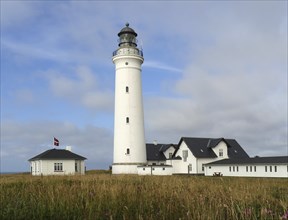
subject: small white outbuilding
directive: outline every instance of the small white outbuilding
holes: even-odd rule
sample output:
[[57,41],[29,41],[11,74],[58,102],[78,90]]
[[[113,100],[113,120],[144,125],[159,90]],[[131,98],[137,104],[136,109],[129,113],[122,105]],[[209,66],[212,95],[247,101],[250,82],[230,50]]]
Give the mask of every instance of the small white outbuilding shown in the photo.
[[205,164],[205,176],[211,176],[216,175],[246,177],[275,177],[288,178],[288,156],[275,156],[273,157],[265,157],[243,158],[240,159],[238,158],[225,159]]
[[71,152],[71,148],[61,149],[55,149],[55,148],[46,151],[30,159],[29,160],[31,169],[31,173],[33,176],[42,175],[64,175],[85,174],[85,165],[84,160],[85,162],[86,158],[75,153]]

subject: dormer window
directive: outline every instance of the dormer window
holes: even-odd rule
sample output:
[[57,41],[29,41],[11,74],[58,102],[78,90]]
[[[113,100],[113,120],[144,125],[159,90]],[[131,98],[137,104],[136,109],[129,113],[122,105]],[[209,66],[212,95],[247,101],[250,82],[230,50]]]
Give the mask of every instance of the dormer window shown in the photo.
[[223,157],[223,149],[219,149],[219,157]]

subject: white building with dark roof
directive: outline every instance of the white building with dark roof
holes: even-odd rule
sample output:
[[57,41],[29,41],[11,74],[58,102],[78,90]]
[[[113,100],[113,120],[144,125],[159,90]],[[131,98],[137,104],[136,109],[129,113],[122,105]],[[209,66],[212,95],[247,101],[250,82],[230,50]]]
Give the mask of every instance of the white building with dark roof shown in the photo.
[[70,148],[64,149],[55,149],[55,148],[46,151],[30,159],[29,159],[31,170],[31,174],[36,176],[39,175],[68,175],[81,174],[85,174],[85,165],[84,160],[85,162],[86,158],[75,153],[71,152]]
[[236,140],[232,139],[218,138],[202,138],[182,137],[177,145],[175,144],[146,144],[147,160],[147,165],[138,166],[138,175],[164,175],[183,174],[194,175],[217,176],[267,177],[288,177],[288,156],[274,157],[260,157],[250,158],[249,156]]
[[[145,144],[144,121],[144,117],[142,95],[142,86],[141,77],[144,58],[142,49],[137,47],[137,34],[128,24],[118,33],[119,41],[118,47],[113,53],[112,60],[115,65],[115,100],[114,123],[114,151],[112,169],[113,174],[165,175],[180,174],[207,175],[248,176],[283,177],[287,177],[288,171],[288,162],[285,158],[280,162],[280,158],[269,159],[269,158],[256,159],[250,158],[243,148],[234,139],[216,138],[200,138],[182,137],[177,145],[171,144]],[[261,161],[260,165],[257,161]]]
[[205,164],[205,176],[213,176],[217,175],[230,176],[253,177],[288,177],[288,156],[279,156],[277,157],[265,157],[243,158],[238,158],[226,159],[210,163]]

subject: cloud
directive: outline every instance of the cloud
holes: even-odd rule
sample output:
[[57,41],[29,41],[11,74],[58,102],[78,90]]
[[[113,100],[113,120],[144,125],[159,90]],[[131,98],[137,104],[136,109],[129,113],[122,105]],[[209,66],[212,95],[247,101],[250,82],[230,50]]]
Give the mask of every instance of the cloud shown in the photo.
[[48,80],[48,83],[51,90],[55,95],[76,104],[77,105],[81,105],[87,108],[96,111],[103,110],[111,112],[113,107],[114,98],[113,92],[106,88],[103,84],[101,86],[101,81],[97,79],[97,75],[93,73],[87,66],[81,66],[76,69],[74,74],[64,74],[59,72],[51,71],[46,72],[45,74]]
[[22,25],[32,20],[38,15],[39,11],[35,8],[33,3],[29,2],[17,1],[2,1],[1,4],[1,28],[11,28],[13,27]]
[[1,43],[3,47],[3,48],[8,50],[14,54],[19,58],[19,56],[24,57],[26,57],[22,59],[28,60],[29,59],[35,60],[40,60],[42,59],[47,60],[51,60],[59,62],[59,61],[64,62],[70,62],[76,58],[73,57],[73,53],[59,49],[53,48],[53,47],[48,48],[48,45],[43,45],[43,41],[42,44],[36,43],[31,44],[26,42],[27,43],[23,43],[16,41],[18,40],[7,40],[3,39]]
[[144,62],[143,67],[154,68],[158,69],[163,70],[174,72],[178,72],[178,73],[182,72],[182,70],[178,68],[162,63],[158,61],[148,61],[150,60]]
[[15,91],[15,96],[18,102],[28,104],[34,103],[35,99],[35,97],[34,92],[30,89],[20,89]]
[[[190,53],[186,53],[187,62],[183,72],[179,77],[172,81],[163,93],[172,94],[168,96],[157,94],[158,97],[146,97],[145,119],[146,129],[146,137],[150,140],[157,139],[161,142],[170,142],[177,143],[182,136],[214,137],[235,138],[251,156],[256,155],[264,156],[275,155],[286,155],[288,151],[287,140],[287,49],[287,28],[285,32],[281,27],[286,13],[279,14],[280,7],[273,7],[271,12],[267,3],[257,14],[254,10],[248,10],[247,16],[240,20],[238,16],[242,15],[243,11],[247,6],[233,9],[233,15],[226,13],[219,14],[218,18],[206,24],[208,37],[203,40],[195,39],[197,35],[187,30],[187,34],[195,37],[187,46],[191,49]],[[207,16],[207,21],[213,17],[213,13]],[[192,44],[196,41],[200,42],[200,46]],[[205,35],[206,30],[200,33]]]

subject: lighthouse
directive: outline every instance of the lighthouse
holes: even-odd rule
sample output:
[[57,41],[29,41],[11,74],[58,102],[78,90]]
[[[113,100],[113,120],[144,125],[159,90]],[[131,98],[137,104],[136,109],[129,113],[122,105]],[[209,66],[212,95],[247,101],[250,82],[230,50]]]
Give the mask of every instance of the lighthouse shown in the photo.
[[143,165],[147,164],[144,126],[144,119],[142,95],[141,66],[144,60],[142,49],[137,48],[137,34],[133,29],[129,27],[129,23],[126,23],[126,25],[118,34],[118,48],[115,52],[114,50],[112,59],[115,66],[115,101],[114,124],[114,151],[112,169],[112,174],[137,174],[137,166]]

